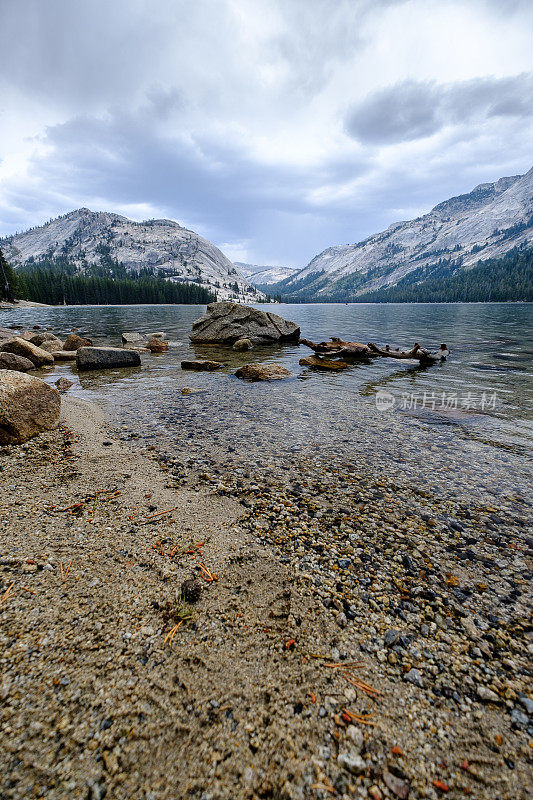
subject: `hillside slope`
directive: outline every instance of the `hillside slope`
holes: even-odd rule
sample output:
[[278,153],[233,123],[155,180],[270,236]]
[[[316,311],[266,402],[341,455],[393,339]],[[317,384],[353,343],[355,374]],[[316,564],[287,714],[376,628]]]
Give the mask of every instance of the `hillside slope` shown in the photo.
[[104,212],[95,212],[82,208],[57,218],[42,226],[0,240],[0,245],[7,259],[15,268],[34,262],[48,262],[63,258],[83,272],[93,265],[102,265],[112,260],[122,264],[128,274],[148,268],[172,280],[194,282],[215,292],[219,300],[236,299],[251,302],[262,299],[262,294],[240,274],[229,259],[211,242],[171,220],[154,220],[135,222],[116,214]]
[[419,284],[432,277],[445,276],[470,268],[482,261],[501,256],[510,250],[533,241],[533,168],[526,175],[501,178],[494,183],[480,184],[470,193],[452,198],[435,206],[428,214],[407,222],[399,222],[359,243],[332,247],[325,250],[295,275],[273,286],[272,290],[298,300],[349,300],[394,286],[416,270],[416,280]]

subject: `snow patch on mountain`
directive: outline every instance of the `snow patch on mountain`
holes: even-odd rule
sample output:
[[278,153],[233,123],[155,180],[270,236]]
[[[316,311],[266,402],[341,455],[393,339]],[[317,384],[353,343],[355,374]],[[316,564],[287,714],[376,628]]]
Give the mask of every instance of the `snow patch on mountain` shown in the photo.
[[262,266],[250,264],[242,262],[234,262],[243,277],[256,286],[267,286],[284,280],[296,274],[299,269],[279,266]]

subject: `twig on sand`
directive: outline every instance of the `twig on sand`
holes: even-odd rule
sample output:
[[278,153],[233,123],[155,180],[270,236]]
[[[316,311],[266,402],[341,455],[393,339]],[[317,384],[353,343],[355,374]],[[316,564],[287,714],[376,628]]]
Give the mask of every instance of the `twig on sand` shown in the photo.
[[383,694],[380,690],[376,689],[365,682],[354,678],[348,674],[344,674],[345,679],[352,685],[366,693],[369,696],[374,699],[382,696]]
[[179,628],[183,623],[183,619],[173,627],[167,634],[164,640],[164,644],[168,641],[170,645],[171,644],[175,635],[177,632]]
[[0,605],[4,603],[6,600],[13,596],[13,591],[12,591],[14,584],[14,582],[12,582],[5,591],[0,597]]
[[203,563],[198,565],[200,571],[200,575],[206,582],[210,583],[214,581],[218,581],[219,580],[217,575],[209,570]]
[[66,570],[64,570],[63,563],[64,562],[60,562],[60,571],[63,584],[66,580],[71,567],[72,561],[73,560],[70,560]]
[[345,708],[343,708],[342,713],[351,721],[357,722],[361,724],[373,725],[377,724],[372,720],[370,718],[375,715],[371,714],[357,714],[352,712]]
[[160,521],[155,519],[158,517],[161,517],[165,515],[169,514],[178,508],[177,506],[160,512],[156,512],[147,516],[140,524],[146,524],[152,521]]

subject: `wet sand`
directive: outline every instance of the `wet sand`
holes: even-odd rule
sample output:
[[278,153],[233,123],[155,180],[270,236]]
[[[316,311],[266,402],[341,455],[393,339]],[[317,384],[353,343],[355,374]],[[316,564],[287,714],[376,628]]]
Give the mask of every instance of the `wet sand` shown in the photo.
[[[1,767],[0,796],[8,798],[203,798],[424,797],[527,798],[531,783],[528,658],[533,650],[527,621],[530,542],[526,537],[527,509],[522,498],[494,509],[476,501],[458,503],[367,474],[361,465],[293,459],[258,477],[233,470],[199,474],[186,468],[187,443],[176,443],[174,457],[158,462],[158,451],[125,439],[107,423],[98,407],[66,397],[62,429],[0,452],[2,512],[0,551]],[[184,604],[180,598],[182,581],[194,577],[203,586],[198,603]]]

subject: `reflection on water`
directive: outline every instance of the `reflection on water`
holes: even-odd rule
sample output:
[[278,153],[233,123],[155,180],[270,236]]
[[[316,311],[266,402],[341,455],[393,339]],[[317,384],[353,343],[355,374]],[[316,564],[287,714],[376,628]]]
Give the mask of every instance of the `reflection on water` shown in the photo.
[[[76,375],[74,365],[63,362],[47,373],[49,382],[64,374],[75,381],[76,394],[102,401],[116,420],[153,438],[170,450],[185,446],[192,462],[247,465],[257,471],[270,459],[312,448],[354,458],[376,470],[384,470],[436,487],[444,484],[458,492],[485,491],[493,495],[504,490],[527,491],[528,474],[527,455],[531,446],[531,356],[533,352],[533,306],[525,304],[383,305],[318,305],[269,306],[277,313],[300,324],[303,335],[316,341],[336,337],[408,348],[416,341],[435,350],[444,341],[452,351],[447,363],[426,369],[381,358],[366,364],[355,364],[341,373],[324,373],[298,366],[299,359],[311,351],[295,345],[258,349],[240,354],[219,346],[189,345],[187,333],[204,308],[194,306],[76,307],[8,310],[0,314],[0,326],[19,323],[26,327],[38,324],[64,336],[74,327],[97,343],[119,345],[121,331],[164,332],[172,345],[167,353],[143,356],[142,368]],[[256,360],[283,363],[295,377],[267,385],[240,382],[232,374],[239,365]],[[227,366],[217,373],[181,372],[180,360],[193,357],[220,360]],[[392,398],[389,411],[376,408],[376,395]],[[183,395],[182,388],[203,390]]]

